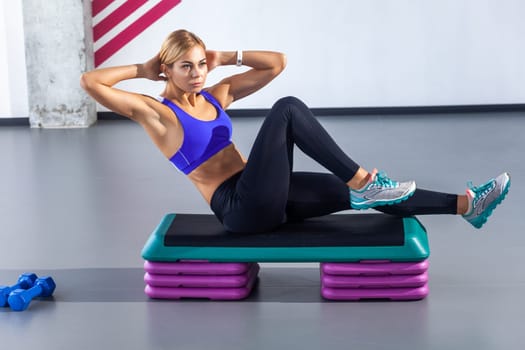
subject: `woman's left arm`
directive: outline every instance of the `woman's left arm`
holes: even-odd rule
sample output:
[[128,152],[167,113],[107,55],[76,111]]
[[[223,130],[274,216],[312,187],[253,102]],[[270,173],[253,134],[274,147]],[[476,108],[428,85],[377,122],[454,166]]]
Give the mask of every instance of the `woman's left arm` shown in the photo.
[[[257,91],[266,85],[284,70],[286,63],[286,57],[283,53],[268,51],[242,51],[242,65],[253,68],[245,72],[228,77],[208,89],[221,103],[225,109],[233,102],[249,95]],[[207,63],[209,71],[220,65],[233,65],[237,64],[237,52],[233,51],[207,51]]]

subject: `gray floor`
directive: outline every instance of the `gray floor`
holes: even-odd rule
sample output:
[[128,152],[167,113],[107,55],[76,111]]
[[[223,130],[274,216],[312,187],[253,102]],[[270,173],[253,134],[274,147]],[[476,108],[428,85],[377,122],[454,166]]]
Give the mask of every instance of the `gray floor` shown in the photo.
[[[522,349],[525,345],[525,278],[523,256],[525,245],[525,221],[519,199],[524,197],[525,113],[491,114],[466,115],[324,117],[320,119],[342,148],[366,168],[379,167],[398,179],[415,178],[419,187],[451,192],[463,192],[467,179],[479,183],[505,170],[511,172],[513,183],[509,196],[482,230],[474,230],[458,216],[429,216],[420,218],[429,232],[431,245],[430,294],[426,300],[415,302],[327,302],[320,299],[318,268],[315,264],[264,264],[256,291],[248,300],[240,302],[206,302],[200,301],[162,302],[150,300],[143,294],[141,247],[164,213],[211,213],[204,202],[186,179],[173,168],[150,143],[140,128],[129,122],[105,121],[87,130],[33,130],[23,127],[0,127],[0,284],[10,284],[23,271],[34,271],[55,276],[58,286],[53,300],[34,302],[27,311],[19,313],[0,308],[0,337],[3,348],[75,349],[108,348],[145,349],[312,349],[327,348],[381,349]],[[237,146],[247,155],[261,119],[234,119]],[[298,152],[295,163],[298,170],[323,170]]]

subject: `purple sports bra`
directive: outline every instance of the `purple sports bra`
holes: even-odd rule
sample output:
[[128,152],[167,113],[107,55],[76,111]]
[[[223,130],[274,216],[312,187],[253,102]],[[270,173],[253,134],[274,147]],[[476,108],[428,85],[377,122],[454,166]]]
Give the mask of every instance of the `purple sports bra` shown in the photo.
[[223,149],[231,144],[232,126],[230,118],[222,108],[216,99],[209,93],[205,91],[201,91],[201,95],[217,109],[217,118],[210,121],[204,121],[194,118],[168,99],[163,98],[161,102],[171,108],[174,112],[182,126],[184,134],[183,144],[180,148],[169,160],[182,172],[187,175],[204,162]]

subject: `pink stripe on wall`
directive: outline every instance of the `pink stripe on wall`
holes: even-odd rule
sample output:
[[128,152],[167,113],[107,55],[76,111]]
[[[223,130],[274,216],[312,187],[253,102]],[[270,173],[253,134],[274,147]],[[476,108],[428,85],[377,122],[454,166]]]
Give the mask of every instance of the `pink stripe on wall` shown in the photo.
[[93,33],[95,41],[99,39],[108,32],[114,27],[121,22],[130,15],[142,5],[148,1],[145,0],[129,0],[124,3],[116,9],[109,15],[93,27]]
[[92,14],[93,18],[95,16],[103,10],[114,1],[112,0],[93,0],[92,3]]
[[101,64],[124,46],[131,41],[151,25],[174,7],[179,4],[182,0],[162,0],[125,29],[104,45],[95,52],[95,66],[99,66]]

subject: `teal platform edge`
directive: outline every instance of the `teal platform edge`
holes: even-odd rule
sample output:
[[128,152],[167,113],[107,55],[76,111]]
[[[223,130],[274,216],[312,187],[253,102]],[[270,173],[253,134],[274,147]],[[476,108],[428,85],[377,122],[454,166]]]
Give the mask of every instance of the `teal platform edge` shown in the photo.
[[417,218],[413,217],[402,218],[404,230],[404,244],[400,246],[329,246],[307,247],[234,247],[198,246],[164,246],[164,238],[176,215],[172,213],[164,216],[159,224],[149,237],[142,251],[142,257],[149,261],[172,262],[180,260],[206,260],[210,262],[351,262],[367,260],[414,261],[420,261],[428,258],[430,254],[428,238],[424,227]]

